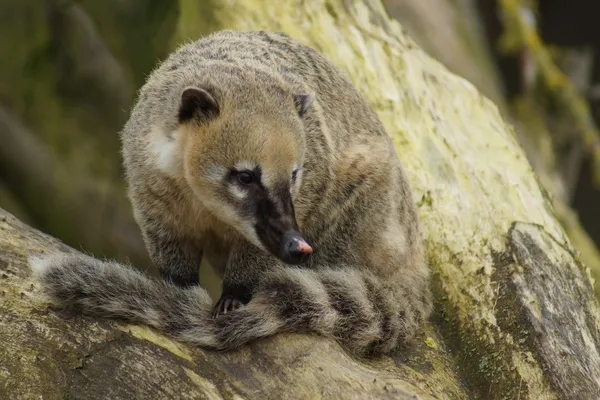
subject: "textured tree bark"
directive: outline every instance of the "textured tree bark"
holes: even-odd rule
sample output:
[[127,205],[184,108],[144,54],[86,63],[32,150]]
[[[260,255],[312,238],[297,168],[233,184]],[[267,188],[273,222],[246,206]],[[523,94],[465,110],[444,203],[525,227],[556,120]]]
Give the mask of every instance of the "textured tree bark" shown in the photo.
[[583,399],[600,397],[600,306],[594,296],[588,268],[581,264],[512,131],[489,100],[480,95],[471,84],[455,76],[421,51],[384,13],[379,1],[281,1],[276,9],[267,0],[204,2],[181,0],[180,35],[192,37],[220,28],[281,30],[320,50],[346,71],[383,120],[405,166],[415,193],[432,271],[436,310],[424,333],[411,345],[388,358],[367,361],[350,359],[334,341],[311,335],[278,335],[230,353],[208,352],[178,344],[144,327],[122,325],[114,322],[66,315],[47,306],[39,296],[37,285],[29,279],[25,259],[27,254],[60,249],[73,252],[55,240],[25,226],[6,214],[0,217],[0,360],[0,397],[17,398],[247,398],[276,399],[427,398],[450,399],[479,398]]

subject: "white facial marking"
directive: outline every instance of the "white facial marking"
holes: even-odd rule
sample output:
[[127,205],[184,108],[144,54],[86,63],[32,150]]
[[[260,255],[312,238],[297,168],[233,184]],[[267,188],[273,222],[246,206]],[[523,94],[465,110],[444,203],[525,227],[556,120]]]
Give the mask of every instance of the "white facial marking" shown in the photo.
[[234,167],[235,170],[239,171],[248,170],[252,171],[253,170],[257,167],[257,164],[249,161],[245,161],[245,160],[237,163]]
[[214,165],[210,167],[206,171],[205,175],[205,179],[209,181],[209,182],[216,183],[222,180],[224,177],[227,171],[225,167],[218,165]]
[[247,194],[246,192],[237,186],[235,185],[229,185],[228,188],[229,192],[237,198],[241,200],[245,199]]
[[179,133],[178,131],[173,132],[172,138],[169,138],[162,129],[158,127],[153,127],[150,137],[150,148],[155,156],[156,167],[163,172],[171,176],[176,176],[182,173],[182,157],[178,147],[177,140]]

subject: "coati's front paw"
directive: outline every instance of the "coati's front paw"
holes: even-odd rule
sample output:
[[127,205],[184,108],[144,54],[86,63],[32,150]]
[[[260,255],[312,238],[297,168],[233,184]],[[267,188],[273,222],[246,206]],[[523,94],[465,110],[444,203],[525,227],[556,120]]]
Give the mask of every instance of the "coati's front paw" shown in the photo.
[[234,297],[223,295],[218,301],[215,305],[213,311],[213,318],[217,318],[220,314],[226,314],[234,311],[244,306],[244,303],[240,300]]

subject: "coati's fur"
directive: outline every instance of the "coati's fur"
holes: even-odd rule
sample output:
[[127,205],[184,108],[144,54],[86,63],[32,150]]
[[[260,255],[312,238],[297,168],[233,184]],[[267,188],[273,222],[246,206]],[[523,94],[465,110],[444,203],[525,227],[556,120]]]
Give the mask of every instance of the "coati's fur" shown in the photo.
[[[55,255],[30,260],[50,299],[88,314],[118,318],[152,326],[182,341],[216,349],[233,349],[252,340],[284,331],[303,332],[312,331],[336,338],[351,351],[360,355],[386,353],[411,337],[430,313],[431,303],[426,265],[411,190],[391,142],[380,121],[343,73],[316,51],[281,33],[221,31],[201,40],[182,46],[154,71],[143,88],[122,135],[124,160],[133,208],[151,256],[165,279],[157,281],[127,266],[79,255]],[[203,255],[223,277],[223,296],[216,306],[198,282],[198,268]],[[315,251],[298,266],[286,261],[290,251],[288,232],[297,232]]]

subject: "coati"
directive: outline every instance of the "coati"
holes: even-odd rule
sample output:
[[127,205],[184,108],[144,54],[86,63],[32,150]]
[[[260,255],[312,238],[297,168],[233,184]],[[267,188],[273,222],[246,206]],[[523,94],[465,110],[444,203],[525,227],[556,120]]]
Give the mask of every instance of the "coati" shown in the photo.
[[[88,314],[122,319],[151,326],[182,341],[214,349],[232,349],[256,339],[280,332],[312,332],[333,337],[354,354],[369,355],[388,353],[414,335],[431,310],[429,277],[411,191],[396,152],[380,120],[344,74],[317,51],[282,33],[221,31],[176,49],[148,78],[122,132],[123,155],[131,202],[150,254],[164,279],[153,279],[129,267],[80,255],[54,255],[31,258],[31,266],[51,300]],[[198,268],[203,256],[223,276],[222,296],[215,306],[198,281]]]

